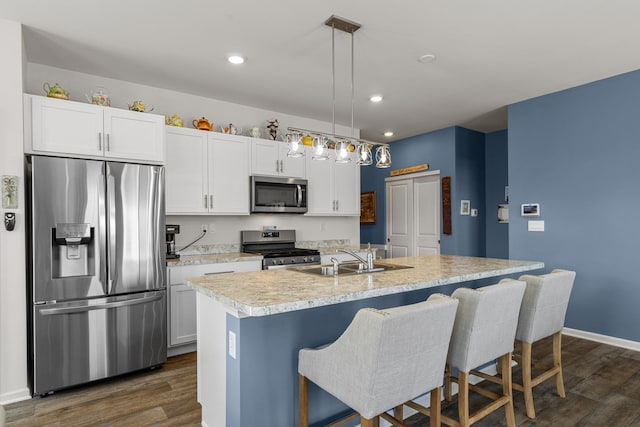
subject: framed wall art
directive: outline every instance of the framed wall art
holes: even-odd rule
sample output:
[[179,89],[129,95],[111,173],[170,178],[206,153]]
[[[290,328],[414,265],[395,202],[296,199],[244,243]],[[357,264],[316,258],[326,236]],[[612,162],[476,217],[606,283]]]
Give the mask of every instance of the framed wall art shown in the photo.
[[460,215],[470,215],[470,200],[461,200]]
[[360,224],[376,224],[376,196],[375,192],[362,192],[361,195],[361,201],[360,205],[361,207]]

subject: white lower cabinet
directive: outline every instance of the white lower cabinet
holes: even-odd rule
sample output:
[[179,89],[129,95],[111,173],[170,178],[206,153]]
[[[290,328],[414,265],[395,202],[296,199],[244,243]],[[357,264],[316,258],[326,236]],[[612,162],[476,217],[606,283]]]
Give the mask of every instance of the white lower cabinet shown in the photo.
[[[261,269],[262,264],[260,260],[234,262],[168,267],[169,296],[168,301],[168,347],[175,347],[186,346],[196,342],[197,333],[196,320],[196,291],[186,285],[186,278],[191,277],[215,274],[225,274],[237,272],[256,271]],[[173,349],[172,355],[180,354],[179,350]]]

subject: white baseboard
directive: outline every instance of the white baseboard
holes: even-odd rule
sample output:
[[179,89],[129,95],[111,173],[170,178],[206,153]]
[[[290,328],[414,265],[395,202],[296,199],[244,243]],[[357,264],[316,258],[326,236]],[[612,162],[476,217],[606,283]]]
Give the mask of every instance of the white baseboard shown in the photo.
[[24,388],[22,389],[16,390],[0,395],[0,404],[5,405],[21,401],[30,399],[31,397],[30,393],[28,388]]
[[640,352],[640,342],[633,341],[610,336],[564,327],[563,334],[592,341],[627,349]]

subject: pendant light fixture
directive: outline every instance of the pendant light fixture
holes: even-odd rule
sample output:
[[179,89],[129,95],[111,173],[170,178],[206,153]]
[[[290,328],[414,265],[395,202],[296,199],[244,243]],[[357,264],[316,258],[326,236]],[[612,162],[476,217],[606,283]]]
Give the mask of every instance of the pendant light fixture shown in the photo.
[[[337,163],[346,163],[352,160],[351,151],[355,150],[358,156],[357,164],[364,166],[373,164],[372,148],[376,146],[376,168],[388,168],[391,164],[391,158],[388,144],[364,140],[354,136],[354,100],[355,96],[354,71],[354,34],[362,25],[333,15],[324,22],[332,28],[332,133],[320,132],[291,127],[287,129],[298,136],[294,151],[294,141],[288,141],[290,149],[289,153],[297,152],[302,135],[309,135],[313,137],[312,149],[313,153],[312,160],[327,160],[329,156],[329,144],[333,144],[334,158]],[[337,135],[335,129],[336,86],[335,71],[335,29],[351,34],[351,137]]]

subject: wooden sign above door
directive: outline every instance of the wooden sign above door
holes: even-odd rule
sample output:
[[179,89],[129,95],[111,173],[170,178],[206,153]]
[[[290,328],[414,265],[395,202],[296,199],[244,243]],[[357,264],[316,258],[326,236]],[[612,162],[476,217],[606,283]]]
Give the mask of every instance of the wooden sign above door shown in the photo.
[[390,171],[390,176],[395,176],[407,174],[422,171],[428,170],[429,169],[429,165],[430,164],[427,163],[423,164],[407,167],[400,169]]

